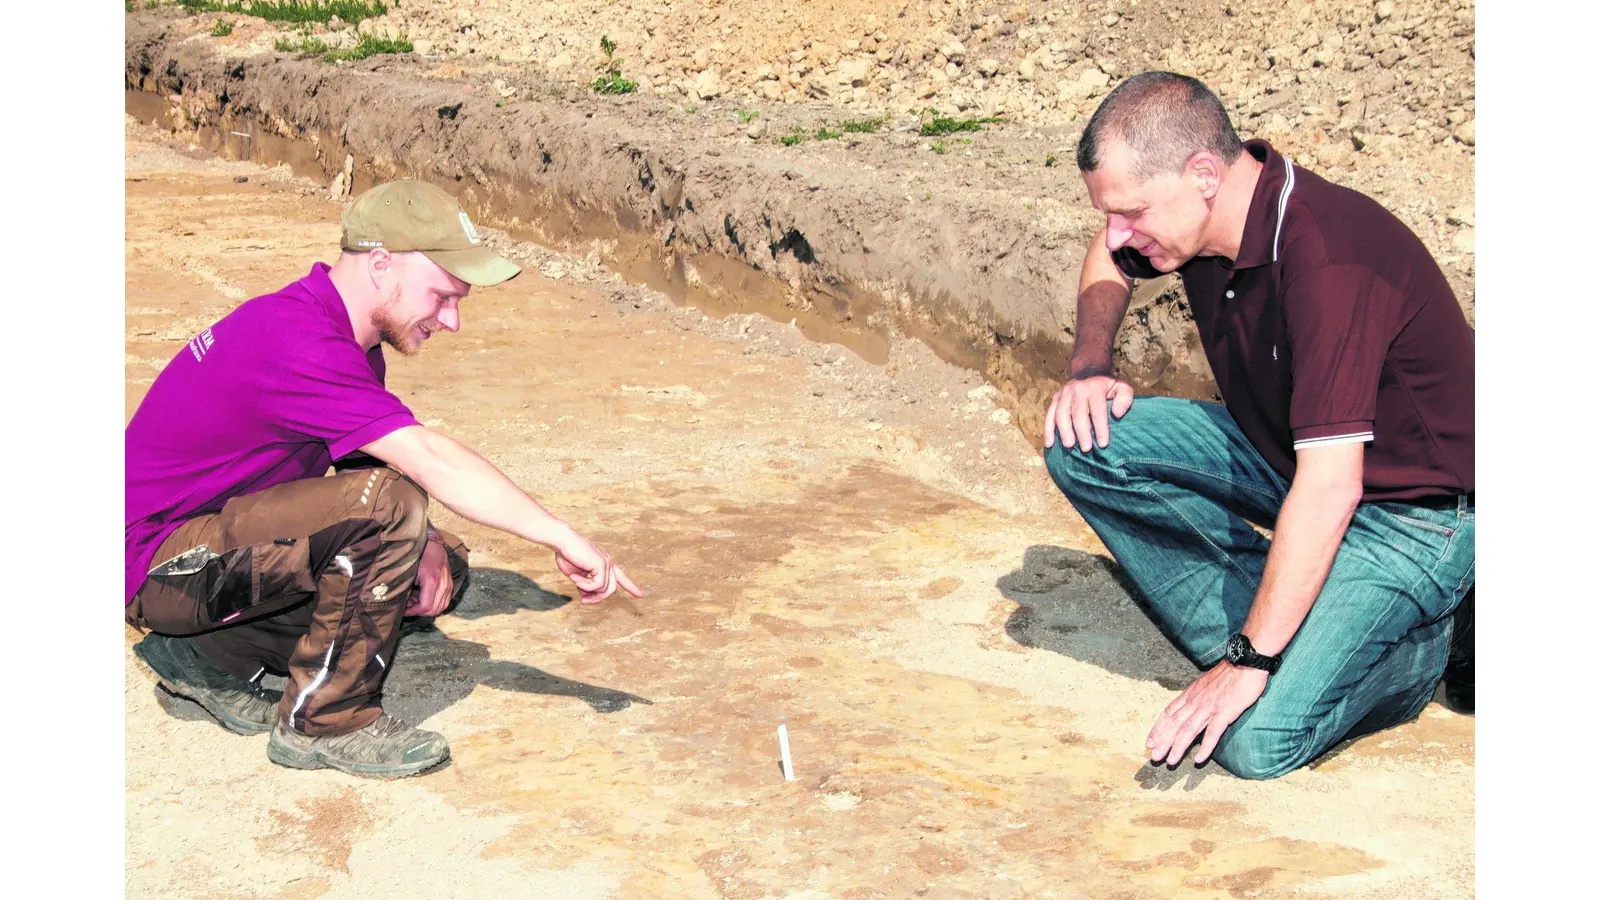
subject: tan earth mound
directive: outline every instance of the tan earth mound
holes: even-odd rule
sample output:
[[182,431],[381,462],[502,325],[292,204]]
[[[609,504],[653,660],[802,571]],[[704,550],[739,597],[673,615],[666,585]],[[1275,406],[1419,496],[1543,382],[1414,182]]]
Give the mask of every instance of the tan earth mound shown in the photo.
[[[595,0],[503,3],[486,0],[401,0],[387,16],[362,23],[361,30],[420,39],[417,52],[534,63],[551,74],[583,82],[593,79],[602,34],[615,41],[626,72],[646,89],[692,101],[725,97],[793,103],[822,101],[855,111],[909,113],[931,106],[954,114],[1001,115],[1039,126],[1081,124],[1117,79],[1156,67],[1194,75],[1219,92],[1242,132],[1268,138],[1323,172],[1382,199],[1414,228],[1447,230],[1444,253],[1471,279],[1475,91],[1473,6],[1470,0],[1419,2],[1324,0],[1288,5],[1272,0],[1131,0],[993,3],[959,0],[829,0],[776,4],[762,0]],[[1471,317],[1470,282],[1462,300]]]

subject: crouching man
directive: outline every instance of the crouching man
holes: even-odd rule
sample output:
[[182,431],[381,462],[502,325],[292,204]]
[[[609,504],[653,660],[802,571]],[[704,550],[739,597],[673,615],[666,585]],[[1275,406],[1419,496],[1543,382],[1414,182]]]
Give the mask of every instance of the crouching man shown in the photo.
[[[196,701],[229,730],[244,734],[269,732],[268,757],[281,765],[387,778],[416,774],[449,758],[445,737],[407,725],[382,711],[380,698],[405,616],[437,616],[453,601],[467,573],[467,548],[427,522],[429,496],[468,519],[549,547],[585,602],[600,602],[619,587],[643,595],[608,555],[530,498],[493,465],[460,443],[421,426],[400,399],[386,389],[382,344],[410,356],[437,332],[461,328],[460,306],[472,286],[494,286],[519,274],[518,267],[488,250],[458,203],[440,189],[413,180],[375,186],[344,212],[341,256],[280,291],[248,301],[193,339],[157,378],[126,429],[126,621],[151,633],[133,649],[169,690]],[[288,675],[281,698],[259,686],[268,670]]]
[[[1157,71],[1132,77],[1111,92],[1088,123],[1077,152],[1078,167],[1106,227],[1089,246],[1080,285],[1071,378],[1056,395],[1046,417],[1046,464],[1056,483],[1108,547],[1182,651],[1206,671],[1164,710],[1146,739],[1150,758],[1176,764],[1198,740],[1196,763],[1212,758],[1241,778],[1273,778],[1305,765],[1337,742],[1408,721],[1429,702],[1452,655],[1453,614],[1474,585],[1474,366],[1472,334],[1442,272],[1418,238],[1372,199],[1319,178],[1260,140],[1241,143],[1216,96],[1195,79]],[[1112,349],[1135,280],[1178,271],[1224,404],[1134,396],[1131,387],[1111,374]],[[1468,677],[1471,648],[1457,648]],[[1271,541],[1251,525],[1272,528]]]

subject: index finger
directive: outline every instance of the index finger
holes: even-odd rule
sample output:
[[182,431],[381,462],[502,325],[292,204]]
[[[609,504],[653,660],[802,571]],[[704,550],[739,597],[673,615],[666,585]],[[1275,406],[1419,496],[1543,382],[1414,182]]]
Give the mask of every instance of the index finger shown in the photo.
[[626,574],[620,566],[616,566],[615,570],[617,578],[621,586],[629,593],[638,598],[642,598],[644,593]]

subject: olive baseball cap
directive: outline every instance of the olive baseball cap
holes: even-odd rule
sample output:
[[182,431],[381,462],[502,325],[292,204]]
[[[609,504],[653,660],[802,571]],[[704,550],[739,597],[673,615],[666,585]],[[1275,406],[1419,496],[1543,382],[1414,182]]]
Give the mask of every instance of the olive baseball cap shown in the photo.
[[357,196],[343,212],[341,249],[356,252],[380,248],[393,252],[417,251],[460,280],[474,286],[493,286],[519,275],[521,268],[481,245],[481,238],[468,216],[453,197],[436,186],[415,180],[399,180],[377,185]]

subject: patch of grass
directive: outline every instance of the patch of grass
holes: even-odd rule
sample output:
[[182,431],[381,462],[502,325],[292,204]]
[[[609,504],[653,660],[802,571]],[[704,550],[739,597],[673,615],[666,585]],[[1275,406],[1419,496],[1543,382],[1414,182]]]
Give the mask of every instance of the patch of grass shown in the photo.
[[278,52],[291,53],[303,56],[309,56],[329,53],[331,49],[327,43],[318,37],[304,37],[298,40],[292,38],[280,37],[275,42],[274,47]]
[[[887,116],[873,118],[838,121],[819,125],[813,130],[797,125],[792,128],[789,133],[776,139],[782,146],[794,146],[808,139],[821,141],[838,139],[849,133],[875,133],[887,120]],[[746,121],[741,115],[741,121]]]
[[617,44],[603,34],[600,43],[604,58],[595,65],[598,76],[590,85],[591,89],[597,93],[608,95],[618,95],[631,93],[637,90],[638,86],[637,82],[622,76],[622,59],[614,56]]
[[919,129],[919,134],[923,136],[940,136],[962,132],[973,132],[980,131],[983,125],[1003,122],[1002,117],[989,117],[958,119],[935,115],[922,123]]
[[394,54],[409,53],[413,51],[413,44],[408,40],[401,38],[397,39],[381,38],[364,34],[354,48],[333,51],[325,54],[324,59],[330,62],[362,60],[378,54]]
[[615,74],[609,74],[597,78],[590,86],[592,90],[600,94],[613,95],[618,95],[631,93],[637,90],[638,86],[637,82]]
[[949,148],[944,141],[937,141],[930,144],[930,148],[935,154],[943,155],[947,153]]
[[225,37],[231,35],[235,27],[233,21],[218,19],[214,23],[210,33],[214,37]]
[[1045,167],[1054,167],[1058,165],[1057,157],[1053,154],[1047,154],[1044,160]]
[[320,23],[325,25],[334,15],[353,25],[366,18],[380,17],[388,13],[388,7],[380,0],[369,2],[365,0],[263,0],[253,0],[247,7],[242,0],[180,0],[180,4],[187,13],[216,12],[253,16],[270,21],[298,23]]
[[788,133],[777,138],[777,142],[783,146],[788,147],[796,146],[814,135],[801,125],[795,125],[790,128]]
[[759,112],[740,109],[736,111],[740,124],[748,124],[759,116]]
[[698,105],[687,105],[682,108],[688,115],[695,115],[698,111]]
[[888,120],[887,115],[869,118],[844,120],[836,123],[838,128],[847,133],[876,133]]

